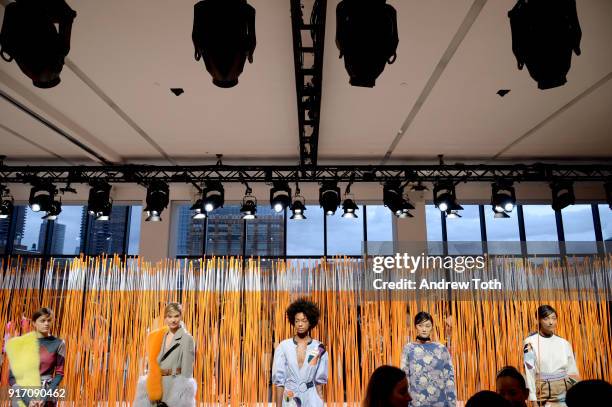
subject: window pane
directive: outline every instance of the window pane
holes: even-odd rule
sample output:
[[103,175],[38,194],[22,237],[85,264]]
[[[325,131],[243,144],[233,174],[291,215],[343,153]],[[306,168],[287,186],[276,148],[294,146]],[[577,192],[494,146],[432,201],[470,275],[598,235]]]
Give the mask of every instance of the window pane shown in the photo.
[[327,252],[328,256],[341,255],[359,255],[362,253],[363,231],[363,206],[359,204],[356,213],[359,218],[342,218],[343,211],[340,207],[333,216],[327,216]]
[[[52,222],[53,226],[53,233],[50,251],[51,255],[79,255],[83,242],[82,235],[86,226],[87,216],[86,207],[82,205],[62,205],[62,210],[55,221]],[[48,224],[45,221],[44,225]]]
[[176,248],[175,252],[176,256],[201,256],[203,253],[203,239],[205,223],[205,219],[192,220],[191,204],[180,204],[173,207],[173,213]]
[[521,254],[520,237],[517,211],[515,210],[508,214],[509,218],[495,218],[495,214],[490,205],[485,205],[484,210],[487,239],[488,243],[487,247],[488,253],[498,255],[517,254]]
[[583,204],[581,205],[572,205],[563,209],[562,214],[564,236],[566,243],[567,253],[596,253],[597,249],[595,241],[595,235],[592,208],[590,204]]
[[465,210],[459,211],[461,218],[446,218],[447,232],[448,242],[468,242],[470,243],[449,244],[449,254],[463,254],[482,253],[482,244],[480,243],[482,239],[480,218],[478,205],[462,205]]
[[227,255],[242,256],[243,220],[241,216],[239,205],[228,205],[222,208],[219,208],[210,213],[208,219],[206,253],[209,255],[215,255],[220,256]]
[[124,252],[126,233],[126,222],[129,211],[129,206],[113,205],[109,221],[97,221],[91,217],[89,221],[88,246],[88,253],[92,255],[107,254],[123,254]]
[[132,205],[130,212],[130,220],[128,242],[128,255],[138,255],[139,253],[140,232],[142,217],[142,205]]
[[[323,209],[319,206],[311,205],[307,205],[305,213],[306,219],[302,220],[292,220],[288,218],[287,223],[287,255],[309,255],[324,256],[324,242]],[[288,212],[288,217],[290,216],[290,212]]]
[[555,254],[559,253],[558,246],[559,245],[541,242],[554,242],[558,241],[555,212],[550,205],[522,205],[523,210],[526,238],[527,241],[533,243],[527,243],[527,249],[529,254]]
[[38,254],[42,253],[44,244],[46,227],[43,223],[42,217],[44,216],[44,212],[34,212],[27,206],[19,206],[16,213],[16,227],[13,254]]
[[599,204],[598,207],[599,212],[602,231],[602,236],[607,252],[612,252],[612,209],[606,204]]
[[427,239],[428,253],[433,254],[443,254],[443,248],[442,226],[441,211],[433,205],[430,204],[425,206]]
[[[383,205],[366,205],[367,219],[367,238],[368,242],[367,250],[370,255],[391,255],[394,253],[393,220],[393,216],[388,208]],[[388,242],[383,244],[375,244],[379,242]]]
[[284,212],[278,213],[268,206],[257,207],[257,218],[246,221],[247,236],[246,241],[246,256],[284,256]]

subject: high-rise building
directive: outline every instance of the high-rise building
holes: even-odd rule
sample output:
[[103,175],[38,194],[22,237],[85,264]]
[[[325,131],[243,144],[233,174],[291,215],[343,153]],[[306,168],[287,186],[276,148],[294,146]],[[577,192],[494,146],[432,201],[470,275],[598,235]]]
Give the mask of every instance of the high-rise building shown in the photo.
[[[13,211],[13,215],[7,219],[0,220],[0,248],[6,247],[9,237],[8,235],[9,231],[10,222],[14,221],[14,247],[21,249],[26,249],[26,247],[22,245],[21,240],[23,239],[25,226],[26,214],[26,206],[20,205],[16,205]],[[0,252],[4,250],[1,248]]]
[[[51,239],[51,245],[50,249],[45,251],[51,254],[64,254],[64,246],[66,234],[66,225],[54,221],[53,228],[53,239]],[[45,250],[45,247],[44,247],[47,229],[50,221],[45,220],[40,224],[40,229],[38,242],[38,246],[37,246],[40,251]]]
[[190,205],[180,205],[176,212],[177,221],[176,225],[176,239],[177,255],[201,255],[203,248],[203,231],[205,223],[205,219],[199,220],[192,219],[192,214],[190,210]]
[[[82,239],[81,252],[92,255],[103,254],[123,254],[124,250],[125,242],[128,241],[130,208],[129,206],[123,206],[115,205],[112,209],[110,219],[106,221],[97,221],[92,217],[87,215],[87,207],[83,206],[83,215],[81,227],[81,232],[83,235],[87,234],[87,239]],[[85,242],[88,247],[84,248]]]

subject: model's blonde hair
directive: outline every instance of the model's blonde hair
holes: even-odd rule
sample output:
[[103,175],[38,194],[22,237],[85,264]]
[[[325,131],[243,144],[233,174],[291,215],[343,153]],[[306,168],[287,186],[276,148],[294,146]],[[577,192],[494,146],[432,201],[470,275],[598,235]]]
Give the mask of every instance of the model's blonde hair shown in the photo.
[[171,312],[176,312],[182,315],[182,305],[176,302],[172,302],[167,304],[164,310],[164,316],[166,316]]

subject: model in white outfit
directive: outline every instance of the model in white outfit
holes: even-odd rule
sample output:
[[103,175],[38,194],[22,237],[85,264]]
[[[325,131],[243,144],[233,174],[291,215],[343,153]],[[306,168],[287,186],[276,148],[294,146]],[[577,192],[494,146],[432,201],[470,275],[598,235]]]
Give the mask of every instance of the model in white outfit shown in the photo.
[[[543,406],[565,406],[565,392],[578,380],[579,374],[571,345],[568,341],[554,334],[557,321],[556,311],[548,306],[543,306],[538,309],[539,325],[539,331],[527,337],[523,342],[524,363],[527,386],[529,390],[529,400]],[[538,397],[542,389],[546,390],[551,383],[555,383],[562,388],[555,400],[545,400]]]

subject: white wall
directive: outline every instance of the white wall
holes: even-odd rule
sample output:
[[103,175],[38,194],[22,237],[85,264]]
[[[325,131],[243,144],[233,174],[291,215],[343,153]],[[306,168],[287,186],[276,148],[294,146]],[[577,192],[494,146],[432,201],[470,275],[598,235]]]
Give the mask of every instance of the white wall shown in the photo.
[[[154,262],[168,257],[170,253],[171,231],[171,206],[162,215],[163,222],[144,222],[144,215],[141,222],[140,254],[145,260]],[[432,191],[425,191],[421,193],[409,192],[410,197],[417,208],[413,211],[414,218],[404,219],[394,219],[393,225],[395,239],[401,241],[426,241],[425,203],[432,200]],[[517,200],[522,203],[549,203],[551,198],[550,188],[544,183],[515,184]],[[462,203],[489,203],[491,191],[489,183],[470,183],[457,185],[457,196]],[[144,201],[146,193],[145,188],[134,184],[113,184],[112,197],[116,203],[128,203],[146,205]],[[606,201],[602,183],[580,183],[575,185],[576,201],[595,202]],[[375,183],[352,185],[351,190],[357,200],[366,203],[382,203],[382,186]],[[193,187],[185,184],[171,184],[170,189],[171,205],[173,201],[192,201],[195,194]],[[88,185],[74,185],[78,193],[62,195],[62,202],[86,203],[89,189]],[[226,202],[239,202],[244,194],[244,186],[240,184],[225,184]],[[30,185],[8,185],[17,203],[28,203]],[[309,203],[318,203],[318,184],[300,184],[301,192]],[[251,184],[253,192],[261,204],[267,204],[269,197],[269,186],[262,184]]]

